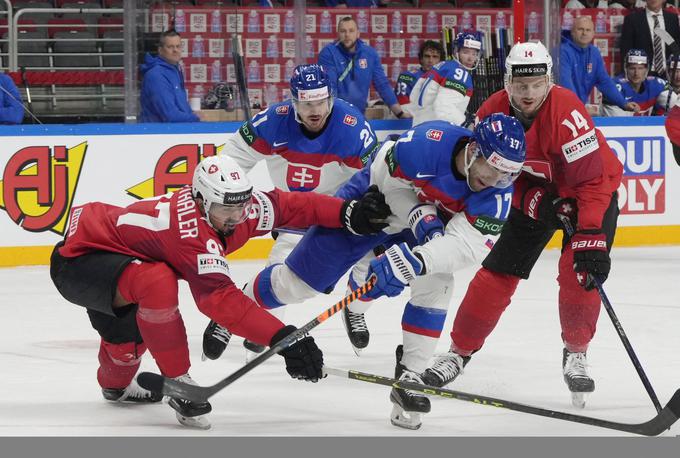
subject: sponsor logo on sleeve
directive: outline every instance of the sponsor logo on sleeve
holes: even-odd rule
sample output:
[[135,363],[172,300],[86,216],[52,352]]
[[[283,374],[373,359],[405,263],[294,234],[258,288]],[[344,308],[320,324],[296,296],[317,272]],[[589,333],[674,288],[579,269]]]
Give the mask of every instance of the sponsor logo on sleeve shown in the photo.
[[357,123],[357,118],[354,116],[347,114],[346,114],[343,120],[343,122],[347,125],[351,126],[355,126]]
[[219,274],[229,276],[229,268],[226,259],[220,255],[212,254],[197,254],[197,269],[199,275],[210,274]]
[[599,144],[595,130],[593,129],[585,134],[569,142],[562,145],[562,151],[568,163],[573,162],[595,151],[599,148]]
[[446,88],[451,89],[462,94],[463,96],[467,95],[467,88],[462,84],[458,82],[448,79],[447,78],[444,82],[443,86]]
[[478,230],[481,234],[486,235],[499,235],[504,224],[504,222],[498,219],[488,216],[482,215],[475,218],[472,224],[474,228]]
[[239,130],[239,133],[245,142],[250,146],[254,144],[257,138],[256,133],[255,135],[254,129],[250,122],[245,122]]
[[440,141],[443,135],[443,131],[434,129],[429,129],[426,133],[426,138],[436,141]]
[[271,231],[274,226],[274,207],[272,201],[265,194],[255,191],[253,192],[254,202],[253,208],[257,207],[258,215],[259,217],[256,229],[259,231]]
[[395,171],[398,166],[394,156],[394,147],[392,147],[386,152],[385,157],[385,161],[389,171],[390,175],[392,175],[393,176]]
[[276,107],[276,111],[275,109],[276,114],[280,115],[284,115],[288,114],[289,110],[289,106],[287,105],[283,105]]

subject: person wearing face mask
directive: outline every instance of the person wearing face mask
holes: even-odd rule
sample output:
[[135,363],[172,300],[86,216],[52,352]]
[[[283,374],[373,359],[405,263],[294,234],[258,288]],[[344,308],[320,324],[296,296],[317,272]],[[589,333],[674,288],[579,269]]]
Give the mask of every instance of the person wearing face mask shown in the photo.
[[517,116],[526,131],[527,153],[522,172],[516,181],[512,208],[498,240],[469,285],[453,323],[450,350],[436,358],[435,363],[422,374],[423,383],[442,387],[457,378],[491,333],[508,305],[521,279],[527,279],[538,258],[556,231],[565,229],[562,218],[568,219],[575,230],[571,238],[564,232],[557,280],[559,287],[558,308],[564,346],[562,354],[562,375],[576,407],[584,407],[586,394],[595,390],[595,382],[587,372],[586,352],[595,332],[601,302],[592,278],[604,283],[609,273],[611,263],[609,253],[614,239],[619,211],[617,190],[622,180],[623,166],[591,119],[583,104],[573,92],[552,83],[552,58],[542,43],[526,42],[513,45],[506,61],[505,89],[495,93],[483,103],[477,114],[480,119],[490,113],[499,112]]
[[[315,224],[366,234],[380,231],[368,221],[389,211],[379,193],[369,193],[356,199],[347,200],[315,193],[291,193],[276,189],[269,192],[255,192],[245,173],[233,159],[224,155],[205,158],[195,166],[192,183],[174,192],[136,202],[124,208],[95,201],[72,208],[66,238],[55,246],[51,257],[50,274],[56,288],[65,299],[86,309],[92,326],[100,334],[97,377],[104,399],[113,402],[152,403],[161,401],[162,395],[142,389],[134,379],[143,355],[148,348],[163,376],[195,385],[189,374],[190,361],[186,330],[179,309],[178,280],[187,281],[197,307],[202,313],[241,336],[261,345],[273,345],[296,330],[259,307],[233,283],[225,256],[241,248],[250,238],[265,235],[278,227],[306,228]],[[307,336],[281,352],[290,377],[316,382],[322,377],[323,356],[312,338]],[[179,398],[171,398],[169,403],[181,425],[208,430],[210,423],[206,416],[212,409],[209,402],[192,402]]]
[[367,105],[371,83],[385,103],[397,118],[411,118],[410,114],[404,111],[400,105],[380,62],[380,58],[376,50],[361,40],[356,21],[349,15],[339,20],[337,28],[338,37],[336,41],[325,46],[320,52],[318,58],[318,63],[325,68],[337,97],[352,104],[363,114]]
[[181,37],[176,31],[172,30],[161,33],[158,46],[158,56],[154,57],[150,54],[146,54],[144,63],[140,68],[142,80],[140,99],[141,111],[139,117],[139,122],[195,122],[200,121],[200,117],[193,112],[188,102],[187,92],[185,87],[184,78],[179,66],[181,58]]

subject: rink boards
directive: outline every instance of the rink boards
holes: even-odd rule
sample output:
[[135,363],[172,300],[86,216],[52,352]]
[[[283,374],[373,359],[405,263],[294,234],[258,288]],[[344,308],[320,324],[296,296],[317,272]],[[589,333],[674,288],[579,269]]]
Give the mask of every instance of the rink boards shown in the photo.
[[[0,126],[0,133],[3,137],[0,159],[0,234],[0,266],[47,264],[52,246],[64,235],[68,215],[72,207],[90,201],[102,201],[123,206],[138,200],[166,193],[190,182],[193,169],[201,157],[220,153],[226,140],[241,124],[236,122],[222,123],[164,124],[104,124],[29,126]],[[680,167],[676,164],[663,125],[664,117],[631,118],[597,118],[596,123],[625,167],[624,178],[619,191],[620,216],[616,242],[618,246],[680,244]],[[266,257],[272,242],[270,238],[253,239],[231,258],[254,259]],[[402,132],[409,127],[409,120],[371,122],[380,140],[389,134]],[[272,185],[265,166],[260,162],[250,174],[256,188],[270,189]],[[558,240],[553,240],[550,245],[557,246]]]

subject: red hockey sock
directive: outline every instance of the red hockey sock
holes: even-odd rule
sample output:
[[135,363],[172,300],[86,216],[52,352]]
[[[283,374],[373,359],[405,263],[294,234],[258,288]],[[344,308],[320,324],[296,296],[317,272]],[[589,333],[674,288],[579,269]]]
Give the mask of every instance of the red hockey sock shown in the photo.
[[100,365],[97,372],[97,379],[101,388],[107,388],[122,389],[128,386],[134,377],[139,367],[142,356],[146,349],[145,345],[132,342],[117,344],[107,342],[101,339],[99,353],[98,357]]
[[470,283],[465,296],[458,310],[451,334],[453,347],[460,355],[469,356],[473,352],[481,348],[485,340],[495,327],[502,314],[508,305],[520,279],[519,277],[495,272],[481,268]]
[[118,288],[124,298],[130,302],[138,304],[137,321],[140,333],[145,343],[156,362],[162,374],[169,377],[176,377],[187,373],[190,365],[187,337],[183,321],[178,309],[178,288],[176,275],[165,263],[131,263],[125,270],[119,280]]
[[596,290],[587,291],[579,285],[573,267],[573,251],[565,249],[559,261],[559,273],[557,279],[560,287],[559,292],[559,313],[562,332],[562,338],[566,348],[571,352],[585,352],[595,333],[600,310],[600,297]]

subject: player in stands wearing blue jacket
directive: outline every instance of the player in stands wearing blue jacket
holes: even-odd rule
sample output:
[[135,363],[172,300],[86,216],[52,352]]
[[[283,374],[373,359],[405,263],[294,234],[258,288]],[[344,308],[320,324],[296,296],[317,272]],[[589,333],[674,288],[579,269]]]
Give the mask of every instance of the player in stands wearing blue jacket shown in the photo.
[[[285,191],[315,192],[332,195],[360,169],[366,164],[377,149],[378,142],[368,123],[356,108],[343,100],[334,98],[328,75],[319,64],[297,66],[290,81],[292,99],[270,106],[243,124],[237,133],[230,137],[221,153],[234,159],[247,174],[259,161],[265,161],[274,186]],[[210,359],[216,359],[223,353],[230,338],[230,333],[212,321],[204,333],[204,356]],[[266,265],[282,263],[303,236],[290,233],[279,233]],[[284,307],[271,310],[276,317],[282,320]],[[253,351],[263,350],[250,343],[245,343],[246,349]],[[247,353],[247,357],[253,357],[252,353]]]
[[[275,308],[290,303],[298,303],[334,288],[338,280],[353,266],[352,277],[355,283],[362,284],[373,275],[377,276],[375,286],[367,295],[374,299],[383,295],[396,296],[410,284],[410,299],[406,305],[402,319],[403,351],[398,346],[396,372],[400,380],[420,382],[420,376],[434,352],[451,299],[454,272],[469,266],[479,265],[494,244],[510,210],[513,180],[520,172],[525,156],[525,140],[523,128],[515,118],[501,114],[494,114],[480,121],[473,132],[444,121],[434,121],[422,124],[402,134],[397,141],[386,141],[369,164],[339,190],[337,195],[345,198],[362,194],[372,186],[378,186],[392,212],[382,233],[364,236],[316,227],[311,228],[283,263],[267,266],[249,282],[244,292],[261,306]],[[420,423],[419,415],[430,411],[429,400],[423,395],[394,388],[390,398],[395,407],[391,418],[395,425],[416,429]],[[371,302],[356,301],[344,310],[343,318],[352,346],[365,346],[369,343],[364,313]],[[373,249],[381,245],[388,246],[384,256],[374,258]],[[393,243],[408,234],[410,242]]]
[[440,42],[432,40],[427,40],[421,44],[418,55],[420,68],[414,71],[406,71],[401,73],[398,78],[395,87],[395,94],[399,103],[404,110],[412,114],[410,110],[411,106],[410,95],[414,86],[421,76],[431,70],[433,66],[439,63],[445,55],[443,47]]
[[351,16],[346,16],[338,22],[338,40],[325,46],[319,53],[318,63],[324,67],[335,87],[337,97],[354,105],[362,114],[366,110],[371,82],[385,103],[398,118],[411,117],[400,106],[380,62],[380,58],[375,50],[359,39],[359,33],[356,21]]
[[141,65],[140,70],[143,77],[140,99],[141,109],[139,122],[196,122],[201,120],[192,110],[187,100],[187,94],[184,83],[184,78],[178,66],[181,59],[181,39],[179,34],[173,30],[161,33],[158,49],[158,57],[154,57],[149,54],[145,55],[145,63]]
[[560,49],[560,85],[574,92],[584,104],[586,104],[594,86],[613,104],[626,111],[639,111],[639,107],[635,102],[627,101],[618,91],[607,71],[599,50],[592,42],[594,35],[594,29],[592,19],[588,16],[582,16],[575,19],[571,32],[563,30],[562,43]]
[[648,76],[649,66],[649,59],[645,51],[641,49],[630,49],[625,57],[624,77],[620,76],[614,79],[618,92],[627,100],[635,102],[640,106],[640,112],[634,113],[623,111],[609,100],[603,99],[603,111],[605,116],[640,116],[663,115],[678,103],[678,96],[672,90],[668,82],[660,78]]

